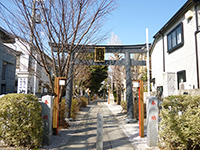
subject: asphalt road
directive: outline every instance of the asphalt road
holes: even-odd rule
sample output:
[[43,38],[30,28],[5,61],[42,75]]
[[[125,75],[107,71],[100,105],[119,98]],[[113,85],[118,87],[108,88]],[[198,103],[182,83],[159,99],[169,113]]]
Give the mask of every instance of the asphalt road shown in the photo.
[[68,141],[66,145],[59,148],[57,149],[62,150],[66,150],[64,149],[71,150],[96,150],[97,132],[97,113],[103,113],[103,120],[104,118],[103,125],[103,149],[106,150],[114,149],[115,150],[132,150],[134,149],[132,145],[129,141],[128,138],[121,128],[120,128],[117,120],[112,114],[107,107],[101,100],[99,100],[90,103],[92,106],[88,112],[84,117],[81,122],[77,127],[77,129],[74,134]]

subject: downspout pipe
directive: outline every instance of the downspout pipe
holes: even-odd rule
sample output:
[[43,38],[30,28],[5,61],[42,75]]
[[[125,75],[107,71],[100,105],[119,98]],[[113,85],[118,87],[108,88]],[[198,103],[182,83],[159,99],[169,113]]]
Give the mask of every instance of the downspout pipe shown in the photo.
[[158,33],[162,36],[163,48],[163,72],[165,72],[165,49],[164,38],[164,34],[161,32]]
[[199,77],[199,63],[198,50],[198,46],[197,35],[200,31],[198,25],[199,25],[198,20],[198,16],[197,7],[199,4],[199,2],[197,2],[196,6],[195,4],[195,9],[196,23],[196,30],[194,34],[195,36],[195,45],[196,59],[196,63],[197,77],[197,88],[199,89],[200,88]]

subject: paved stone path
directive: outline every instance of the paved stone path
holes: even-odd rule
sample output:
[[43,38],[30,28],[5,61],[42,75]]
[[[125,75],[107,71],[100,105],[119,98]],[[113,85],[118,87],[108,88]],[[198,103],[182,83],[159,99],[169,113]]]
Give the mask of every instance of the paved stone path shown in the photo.
[[96,150],[96,145],[97,125],[97,113],[103,113],[104,122],[103,129],[103,149],[107,150],[111,149],[118,150],[132,150],[134,149],[128,138],[121,128],[120,128],[117,120],[116,119],[102,101],[98,100],[98,101],[91,102],[92,107],[91,107],[89,111],[82,120],[80,124],[77,127],[77,129],[74,134],[68,141],[66,145],[59,148],[57,149],[62,150],[66,149],[69,150]]

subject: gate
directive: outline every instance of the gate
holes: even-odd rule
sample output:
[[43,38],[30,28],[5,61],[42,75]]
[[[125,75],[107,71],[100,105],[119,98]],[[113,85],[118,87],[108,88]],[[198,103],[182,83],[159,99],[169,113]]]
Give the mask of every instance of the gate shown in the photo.
[[[99,56],[95,56],[95,60],[83,60],[75,59],[74,56],[76,52],[76,51],[72,54],[71,59],[71,66],[68,75],[68,82],[66,90],[66,102],[70,109],[69,112],[68,116],[70,119],[71,113],[71,103],[72,99],[73,83],[73,65],[80,65],[78,64],[85,65],[105,65],[107,66],[112,65],[116,65],[125,66],[126,82],[126,88],[127,108],[127,117],[128,121],[133,120],[134,116],[133,103],[132,82],[131,71],[131,66],[146,66],[146,61],[142,61],[131,59],[130,58],[130,54],[137,53],[147,53],[146,48],[146,44],[140,44],[138,45],[85,45],[87,46],[80,45],[76,48],[79,50],[78,52],[94,53],[95,51],[99,53]],[[104,53],[124,53],[125,55],[125,59],[119,60],[104,60]],[[103,51],[99,50],[103,48]]]

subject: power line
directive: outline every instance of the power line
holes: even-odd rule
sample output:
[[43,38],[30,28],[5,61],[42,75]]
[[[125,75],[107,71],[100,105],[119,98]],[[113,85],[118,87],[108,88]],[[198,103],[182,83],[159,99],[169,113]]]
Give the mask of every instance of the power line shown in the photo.
[[15,17],[16,17],[5,5],[0,2],[0,6],[1,5],[11,14]]

